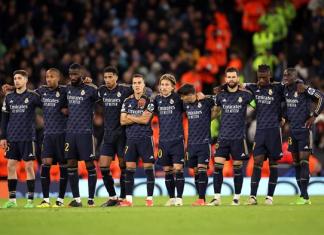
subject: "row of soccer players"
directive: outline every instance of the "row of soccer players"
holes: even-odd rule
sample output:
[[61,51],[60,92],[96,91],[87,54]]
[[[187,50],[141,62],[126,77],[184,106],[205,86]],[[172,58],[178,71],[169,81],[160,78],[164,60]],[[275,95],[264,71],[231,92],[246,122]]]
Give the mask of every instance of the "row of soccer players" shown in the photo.
[[[66,86],[59,86],[60,72],[56,69],[49,69],[46,73],[46,85],[32,91],[25,89],[29,77],[24,70],[14,71],[14,91],[6,95],[2,110],[1,135],[1,146],[7,149],[9,201],[2,207],[8,208],[17,206],[15,193],[17,181],[16,168],[17,161],[22,160],[26,161],[28,197],[26,207],[32,207],[35,177],[32,164],[35,157],[33,145],[34,135],[34,109],[38,106],[43,107],[45,127],[42,154],[41,180],[44,199],[38,207],[49,207],[49,173],[51,164],[59,162],[61,171],[59,197],[54,206],[62,206],[68,177],[74,198],[68,206],[75,207],[82,207],[78,185],[78,161],[83,160],[87,164],[89,193],[88,206],[94,206],[94,196],[97,178],[94,162],[94,151],[92,133],[92,117],[94,106],[98,102],[104,105],[104,126],[105,132],[99,164],[105,186],[109,194],[109,200],[101,206],[132,206],[132,197],[137,158],[142,158],[147,179],[147,193],[146,206],[153,206],[154,176],[154,163],[151,126],[150,121],[154,113],[158,116],[160,128],[159,145],[159,159],[165,171],[165,182],[170,198],[166,205],[182,205],[184,182],[183,170],[184,156],[188,158],[189,166],[195,170],[195,180],[199,199],[192,204],[197,206],[206,205],[205,198],[207,182],[207,168],[210,156],[210,133],[211,111],[217,107],[221,112],[221,125],[216,146],[214,181],[215,198],[207,205],[221,205],[220,195],[223,178],[222,170],[225,161],[232,157],[234,166],[234,177],[235,193],[232,204],[240,205],[240,195],[243,181],[242,164],[248,157],[245,139],[245,118],[247,106],[255,101],[256,105],[257,123],[254,151],[254,168],[251,184],[251,195],[247,203],[251,205],[257,204],[256,195],[261,173],[261,168],[264,160],[269,157],[270,175],[266,203],[271,205],[277,180],[277,160],[282,157],[280,123],[284,116],[290,125],[289,149],[293,154],[296,170],[296,178],[301,191],[301,196],[295,203],[300,204],[310,204],[307,189],[309,177],[308,159],[311,149],[310,127],[316,117],[322,110],[322,96],[320,92],[297,82],[297,70],[287,69],[284,73],[284,84],[270,83],[271,73],[268,65],[260,65],[257,74],[258,82],[254,84],[244,84],[245,88],[239,85],[238,72],[235,68],[227,68],[225,75],[225,85],[219,88],[216,96],[197,95],[192,85],[184,85],[175,94],[174,89],[176,81],[173,75],[167,74],[160,77],[160,94],[153,99],[149,98],[142,75],[134,74],[131,87],[117,83],[118,73],[114,67],[105,67],[104,74],[105,85],[98,88],[85,82],[83,68],[78,64],[72,64],[69,69],[70,84]],[[117,198],[109,168],[115,154],[119,159],[121,172],[121,196]],[[184,151],[182,117],[184,111],[189,119],[189,134],[186,155]],[[313,98],[317,101],[314,112],[310,105]],[[282,101],[286,104],[283,112]]]

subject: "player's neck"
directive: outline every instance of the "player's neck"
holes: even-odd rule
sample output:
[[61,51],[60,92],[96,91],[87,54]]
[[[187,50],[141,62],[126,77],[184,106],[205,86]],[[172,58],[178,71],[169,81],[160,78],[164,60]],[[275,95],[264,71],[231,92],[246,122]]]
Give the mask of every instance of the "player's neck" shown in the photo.
[[167,94],[162,94],[162,96],[166,98],[167,97],[168,97],[173,93],[171,92]]
[[20,87],[22,88],[17,88],[16,91],[16,93],[20,94],[24,93],[27,89],[27,87]]
[[143,92],[141,93],[134,93],[134,95],[137,100],[141,98],[143,94]]
[[228,86],[227,87],[228,91],[231,92],[236,92],[237,91],[239,87],[237,86],[236,86],[232,88]]
[[112,90],[116,88],[117,87],[117,83],[115,83],[113,87],[108,87],[107,85],[108,90]]

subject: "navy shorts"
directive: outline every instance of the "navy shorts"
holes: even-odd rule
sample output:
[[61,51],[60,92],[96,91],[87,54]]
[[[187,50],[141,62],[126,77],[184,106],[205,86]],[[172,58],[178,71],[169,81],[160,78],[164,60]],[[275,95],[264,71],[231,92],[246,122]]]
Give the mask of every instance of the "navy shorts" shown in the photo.
[[292,153],[296,153],[305,151],[308,152],[312,152],[313,140],[312,131],[311,131],[308,129],[302,129],[298,130],[291,130],[290,133],[288,140],[288,151]]
[[184,149],[184,143],[182,139],[180,140],[171,141],[165,142],[159,142],[158,161],[162,166],[173,166],[173,164],[184,164],[184,154],[185,156]]
[[189,168],[194,168],[198,166],[198,164],[202,164],[207,165],[209,164],[209,160],[211,155],[211,145],[207,143],[205,144],[189,144],[187,147],[187,154],[186,156]]
[[145,138],[137,139],[128,139],[126,140],[125,153],[125,161],[128,162],[137,162],[139,158],[142,158],[143,162],[146,163],[153,163],[155,162],[154,155],[153,146],[153,142],[152,138],[148,137],[143,137]]
[[65,135],[64,133],[60,134],[45,134],[44,137],[42,145],[42,149],[41,158],[52,158],[53,160],[53,164],[60,163],[66,163],[65,157],[64,155]]
[[113,131],[109,133],[105,133],[101,147],[100,151],[100,155],[103,156],[115,157],[115,155],[122,158],[124,157],[124,153],[126,141],[126,136],[124,131]]
[[64,149],[65,155],[65,159],[75,159],[81,161],[91,161],[95,160],[95,151],[94,138],[92,134],[83,134],[67,133],[66,135]]
[[26,141],[12,142],[8,141],[8,146],[6,152],[6,158],[8,159],[20,161],[22,160],[25,161],[29,161],[34,160],[36,159],[35,154],[35,142],[31,141]]
[[233,160],[248,160],[249,156],[246,141],[245,139],[228,140],[226,139],[219,139],[216,144],[216,151],[215,156],[218,157],[222,157],[227,159],[225,160],[229,160],[231,156]]
[[268,129],[256,130],[255,139],[254,141],[253,152],[254,157],[261,155],[265,155],[265,159],[268,158],[272,160],[279,160],[281,159],[283,155],[282,148],[282,139],[281,128],[270,128]]

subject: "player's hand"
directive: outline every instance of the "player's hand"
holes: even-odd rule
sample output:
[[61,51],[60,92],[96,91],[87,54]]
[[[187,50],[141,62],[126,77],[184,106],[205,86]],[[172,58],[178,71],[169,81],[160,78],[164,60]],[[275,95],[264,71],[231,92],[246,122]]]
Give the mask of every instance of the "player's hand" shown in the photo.
[[284,118],[282,118],[280,124],[281,128],[282,127],[285,125],[286,121]]
[[68,116],[69,115],[69,111],[68,108],[62,108],[61,111],[65,116]]
[[2,139],[1,141],[0,139],[0,147],[4,149],[5,151],[7,149],[8,145],[7,144],[7,140],[6,139]]
[[306,129],[307,128],[310,128],[313,124],[316,118],[314,116],[310,116],[312,117],[308,118],[305,124]]
[[309,86],[304,85],[306,84],[301,83],[297,83],[296,86],[297,92],[300,94],[305,92],[308,87]]
[[2,87],[2,91],[5,95],[9,92],[13,90],[14,90],[14,86],[12,86],[8,84],[4,84]]
[[199,92],[196,94],[197,100],[202,100],[206,98],[206,96],[201,92]]
[[94,80],[90,77],[85,77],[85,80],[84,78],[83,83],[88,84],[92,83],[93,81]]

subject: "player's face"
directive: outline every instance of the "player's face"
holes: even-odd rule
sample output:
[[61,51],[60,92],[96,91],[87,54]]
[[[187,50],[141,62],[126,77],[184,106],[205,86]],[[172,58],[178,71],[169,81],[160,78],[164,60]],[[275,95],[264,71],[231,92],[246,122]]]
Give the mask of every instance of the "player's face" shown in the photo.
[[225,77],[225,81],[227,85],[231,88],[235,88],[234,87],[238,86],[239,82],[239,78],[236,72],[227,72]]
[[258,84],[261,86],[267,86],[270,82],[270,73],[268,72],[258,72],[257,74]]
[[26,86],[28,79],[20,74],[16,74],[14,77],[14,85],[16,89],[20,89],[21,88],[26,87]]
[[190,94],[186,95],[181,95],[181,99],[182,99],[184,103],[194,103],[196,100],[196,94]]
[[296,78],[295,78],[294,74],[286,70],[285,70],[283,74],[283,82],[285,85],[289,85],[293,84]]
[[117,74],[115,74],[111,72],[107,72],[105,73],[104,74],[104,79],[105,83],[108,88],[114,88],[117,82],[118,77]]
[[78,69],[73,69],[69,70],[69,77],[71,81],[72,86],[73,85],[76,85],[80,83],[81,81],[82,76],[82,72]]
[[141,77],[134,77],[132,83],[132,87],[134,91],[135,94],[140,94],[144,92],[145,82],[144,84],[144,79]]
[[60,78],[58,73],[50,70],[49,69],[46,73],[46,83],[48,87],[52,88],[56,88],[58,85],[59,80]]
[[174,89],[174,87],[172,83],[170,83],[172,82],[166,79],[165,79],[161,81],[160,84],[159,88],[161,93],[163,96],[167,96],[171,94],[171,93]]

